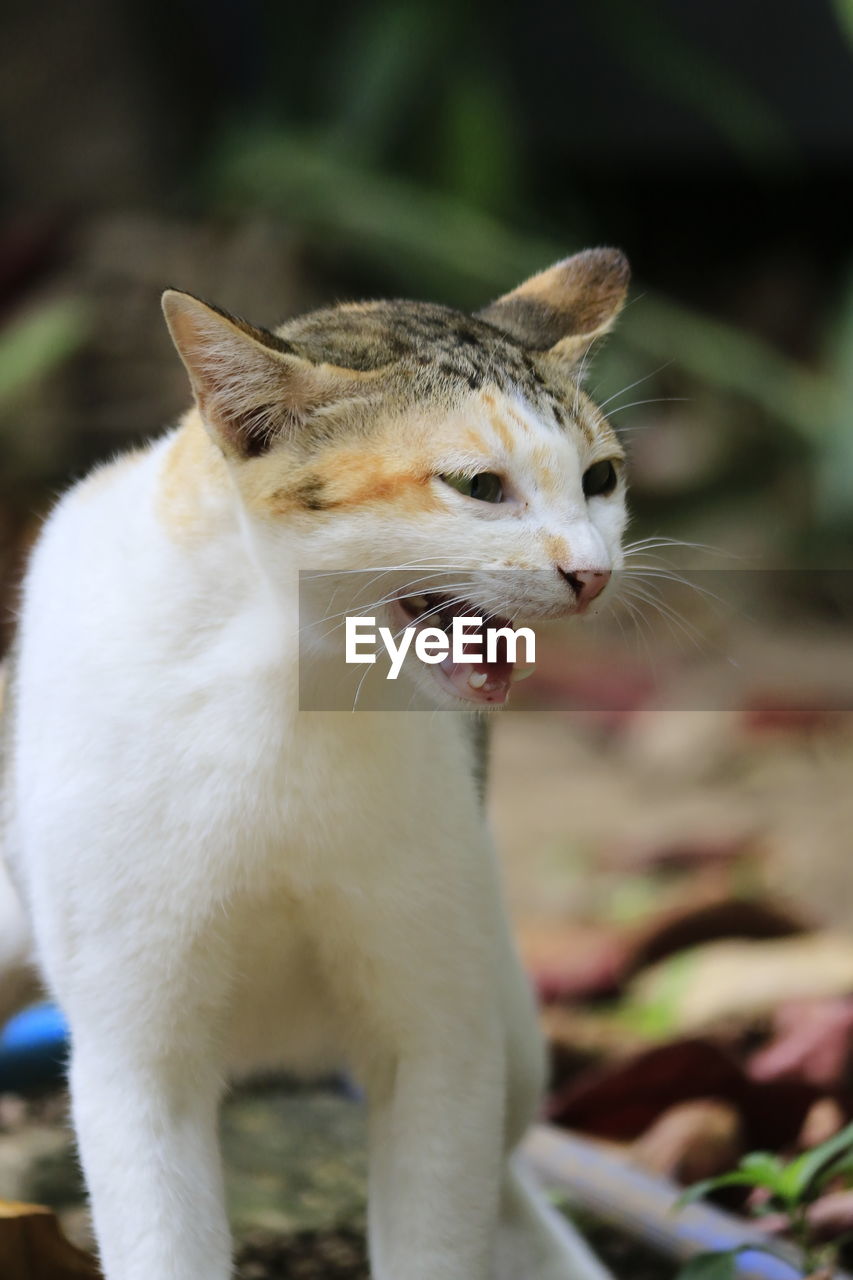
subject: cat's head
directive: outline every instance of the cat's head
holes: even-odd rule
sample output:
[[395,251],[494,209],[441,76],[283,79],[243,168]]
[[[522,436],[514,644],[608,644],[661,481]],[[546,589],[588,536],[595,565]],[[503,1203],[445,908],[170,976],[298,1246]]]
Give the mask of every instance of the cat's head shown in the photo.
[[[393,591],[382,581],[373,597],[396,628],[428,621],[446,626],[454,612],[525,621],[564,616],[600,607],[612,571],[621,567],[621,540],[626,521],[623,451],[611,427],[580,387],[582,365],[596,339],[608,331],[625,301],[629,271],[621,252],[596,248],[559,262],[473,316],[439,305],[401,301],[346,304],[300,317],[268,333],[179,291],[164,294],[166,320],[187,370],[204,424],[224,455],[272,578],[300,570],[374,574],[397,570]],[[447,702],[503,703],[514,671],[508,662],[486,666],[441,664],[421,673]]]

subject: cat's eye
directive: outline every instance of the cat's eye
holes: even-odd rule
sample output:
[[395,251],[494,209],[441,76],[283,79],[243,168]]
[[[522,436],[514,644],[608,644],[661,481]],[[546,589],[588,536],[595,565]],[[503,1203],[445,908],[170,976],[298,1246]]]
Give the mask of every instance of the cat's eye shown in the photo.
[[616,468],[611,460],[604,460],[591,465],[584,474],[582,482],[584,495],[587,497],[608,495],[616,488],[617,476]]
[[465,496],[473,498],[479,501],[491,503],[500,503],[503,498],[503,486],[500,477],[494,473],[484,472],[472,476],[454,473],[444,474],[440,477],[444,482]]

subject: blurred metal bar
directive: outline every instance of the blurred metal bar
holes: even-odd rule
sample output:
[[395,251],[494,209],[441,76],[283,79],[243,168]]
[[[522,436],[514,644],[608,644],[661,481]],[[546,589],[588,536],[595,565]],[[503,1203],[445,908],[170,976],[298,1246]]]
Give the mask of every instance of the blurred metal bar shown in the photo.
[[[700,1252],[732,1249],[744,1243],[771,1245],[778,1257],[748,1249],[738,1256],[736,1266],[737,1280],[793,1280],[804,1275],[798,1250],[761,1232],[758,1226],[704,1202],[675,1209],[675,1204],[683,1189],[669,1180],[649,1174],[601,1144],[550,1126],[538,1126],[532,1131],[522,1150],[542,1182],[565,1193],[575,1205],[627,1236],[642,1242],[661,1255],[682,1262]],[[834,1280],[851,1280],[849,1274],[837,1271]]]

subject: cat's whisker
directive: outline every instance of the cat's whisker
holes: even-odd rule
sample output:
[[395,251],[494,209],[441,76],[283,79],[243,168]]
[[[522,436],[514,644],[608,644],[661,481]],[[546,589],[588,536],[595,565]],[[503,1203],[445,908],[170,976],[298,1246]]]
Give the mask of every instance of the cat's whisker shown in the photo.
[[[459,596],[448,600],[444,600],[438,605],[406,623],[394,633],[393,638],[395,642],[415,621],[419,624],[425,619],[457,604],[467,601],[468,596]],[[351,711],[356,712],[361,691],[368,674],[373,669],[373,665],[369,663],[358,684]]]
[[669,537],[662,535],[652,535],[648,537],[624,544],[622,553],[626,556],[636,554],[639,549],[664,547],[671,548],[682,548],[703,550],[722,557],[741,559],[736,553],[727,550],[710,544]]
[[657,674],[657,665],[648,641],[651,630],[650,625],[640,609],[626,596],[620,595],[613,600],[620,605],[627,611],[633,622],[636,636],[642,643],[651,669]]
[[357,709],[357,705],[361,692],[362,688],[367,677],[375,668],[373,664],[369,664],[365,666],[365,670],[357,686],[351,710],[354,714]]
[[573,399],[572,416],[577,419],[580,407],[580,396],[583,380],[585,376],[587,363],[594,345],[594,339],[587,344],[574,379],[575,385]]
[[638,565],[622,571],[624,581],[645,581],[652,580],[667,581],[679,586],[685,587],[697,593],[722,605],[727,606],[729,602],[709,588],[671,569],[654,566]]
[[644,602],[660,616],[667,623],[672,634],[676,633],[671,629],[675,627],[701,651],[707,651],[700,631],[677,611],[650,592],[644,590],[635,583],[632,588],[626,588],[626,593],[630,598]]
[[420,614],[403,625],[394,635],[395,641],[409,627],[415,623],[419,625],[425,620],[459,604],[471,602],[471,597],[466,594],[447,599],[442,598],[440,603]]
[[400,565],[380,567],[367,567],[356,570],[326,571],[315,574],[307,575],[309,580],[325,576],[342,577],[358,574],[369,574],[373,575],[366,584],[362,586],[361,591],[365,591],[371,586],[385,573],[404,573],[414,569],[428,569],[432,572],[445,572],[453,570],[458,570],[465,567],[462,563],[441,562],[429,563],[426,557],[421,560]]
[[627,643],[625,629],[623,621],[618,612],[611,603],[609,610],[612,615],[614,620],[619,628],[623,643]]
[[[306,628],[341,619],[345,619],[353,614],[353,608],[351,607],[335,614],[327,615],[321,618],[302,624],[298,631],[299,635]],[[401,598],[396,591],[369,604],[359,604],[358,608],[364,610],[365,614],[372,613],[378,609],[392,603],[396,599]],[[318,643],[327,638],[340,628],[341,622],[337,623],[321,636],[312,638]],[[463,581],[442,585],[445,590],[455,590],[468,584]],[[417,580],[409,586],[417,585]]]
[[[369,603],[365,603],[356,597],[348,608],[337,613],[327,614],[316,620],[303,624],[304,627],[315,625],[351,614],[353,609],[357,608],[365,610],[374,609],[395,599],[414,594],[424,594],[429,588],[422,588],[419,593],[415,588],[420,587],[422,583],[431,581],[434,575],[432,570],[419,577],[397,585],[389,592]],[[442,580],[439,584],[443,590],[451,590],[463,585],[468,579],[448,584]]]
[[685,403],[690,401],[690,397],[654,397],[632,401],[623,405],[619,405],[612,409],[607,417],[612,417],[615,413],[624,411],[638,406],[654,404]]
[[424,557],[407,562],[380,566],[366,566],[353,569],[320,570],[307,572],[303,571],[302,576],[309,580],[332,576],[349,576],[359,574],[385,572],[404,572],[414,568],[420,568],[429,567],[437,569],[460,568],[465,567],[463,562],[455,562],[437,561],[432,557]]
[[[370,573],[374,575],[357,591],[351,608],[369,609],[377,607],[378,602],[367,606],[359,599],[359,595],[365,592],[377,582],[384,573],[404,573],[410,568],[426,568],[428,558],[424,557],[420,562],[411,562],[409,566],[399,565],[375,570],[371,569],[340,571],[331,571],[308,575],[310,579],[318,577]],[[460,563],[438,562],[429,565],[429,572],[412,582],[403,584],[408,593],[412,586],[429,579],[434,573],[456,571],[468,567]],[[316,620],[319,622],[343,615],[351,610],[346,610],[338,614],[326,614],[324,619]],[[339,590],[336,586],[329,604],[333,604]],[[396,590],[388,593],[388,598],[393,600]],[[309,623],[304,626],[316,625],[316,623]]]
[[625,394],[632,389],[662,372],[674,362],[670,360],[643,376],[614,393],[604,401],[598,404],[597,408],[601,411],[620,396]]

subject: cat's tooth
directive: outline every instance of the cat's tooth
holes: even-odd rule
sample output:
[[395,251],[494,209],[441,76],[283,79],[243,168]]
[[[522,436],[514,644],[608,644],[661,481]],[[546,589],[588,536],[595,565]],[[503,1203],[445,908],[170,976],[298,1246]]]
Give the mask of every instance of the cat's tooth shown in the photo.
[[408,602],[412,608],[420,612],[425,611],[428,606],[428,601],[425,595],[421,595],[417,596],[408,597]]
[[481,689],[485,684],[488,677],[487,672],[474,672],[469,676],[468,681],[469,686],[476,690]]
[[535,671],[535,667],[526,667],[514,668],[511,674],[510,679],[511,683],[517,683],[526,679],[533,675]]

